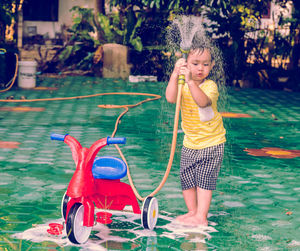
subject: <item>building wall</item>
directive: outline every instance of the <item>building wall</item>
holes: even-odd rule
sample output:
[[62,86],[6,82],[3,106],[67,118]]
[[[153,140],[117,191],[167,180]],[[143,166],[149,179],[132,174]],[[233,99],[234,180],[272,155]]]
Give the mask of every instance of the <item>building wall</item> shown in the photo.
[[260,22],[257,22],[257,31],[253,32],[247,32],[246,36],[253,39],[257,39],[260,35],[260,31],[264,30],[265,31],[264,36],[271,36],[274,31],[275,30],[279,32],[284,36],[289,35],[290,30],[289,29],[289,25],[287,24],[284,26],[280,26],[278,25],[280,16],[282,15],[287,18],[292,16],[292,1],[287,2],[287,8],[282,8],[278,5],[276,5],[274,1],[272,1],[270,6],[269,17],[265,17],[261,18]]
[[[262,18],[261,21],[261,26],[260,28],[264,29],[268,29],[273,30],[278,28],[278,24],[280,16],[281,15],[283,15],[283,17],[291,17],[292,13],[292,1],[289,1],[287,4],[287,8],[282,8],[278,5],[275,4],[273,0],[271,3],[270,17],[268,18]],[[282,31],[282,33],[286,33],[286,32],[283,26]]]
[[36,32],[37,34],[42,35],[51,39],[54,38],[56,33],[60,33],[62,25],[71,26],[72,24],[72,14],[69,10],[74,6],[80,6],[88,8],[93,8],[94,6],[94,0],[59,0],[59,5],[58,22],[33,21],[24,21],[23,24],[23,37],[27,37],[31,36],[30,31],[35,30],[34,26],[35,28],[36,26]]

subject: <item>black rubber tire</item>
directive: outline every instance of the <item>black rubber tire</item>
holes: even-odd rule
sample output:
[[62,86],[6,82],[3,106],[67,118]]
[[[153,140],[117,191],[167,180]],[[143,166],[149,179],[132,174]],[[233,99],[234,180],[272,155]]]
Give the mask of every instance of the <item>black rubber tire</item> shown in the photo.
[[93,227],[86,227],[82,226],[83,218],[82,214],[84,213],[81,211],[85,209],[81,203],[75,203],[71,208],[68,215],[67,219],[66,228],[66,233],[68,238],[72,243],[77,244],[81,244],[85,243],[88,239],[90,235],[92,228]]
[[66,219],[67,205],[68,202],[70,198],[66,193],[66,191],[62,199],[61,206],[61,213],[64,220]]
[[[157,220],[158,216],[158,205],[157,200],[153,197],[148,196],[145,200],[142,207],[141,219],[142,225],[145,229],[148,229],[153,230],[156,225]],[[154,217],[154,218],[152,217],[153,215]]]

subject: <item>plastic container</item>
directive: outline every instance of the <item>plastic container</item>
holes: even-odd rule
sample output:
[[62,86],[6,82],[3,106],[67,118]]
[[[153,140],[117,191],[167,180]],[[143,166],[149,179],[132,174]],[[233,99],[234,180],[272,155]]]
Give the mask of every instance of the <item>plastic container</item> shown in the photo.
[[129,78],[129,82],[135,82],[133,83],[140,82],[157,82],[157,77],[155,76],[142,75],[138,75],[134,76],[135,75],[130,75]]
[[25,89],[30,89],[36,87],[36,74],[37,62],[33,61],[20,61],[19,64],[18,84],[19,87]]

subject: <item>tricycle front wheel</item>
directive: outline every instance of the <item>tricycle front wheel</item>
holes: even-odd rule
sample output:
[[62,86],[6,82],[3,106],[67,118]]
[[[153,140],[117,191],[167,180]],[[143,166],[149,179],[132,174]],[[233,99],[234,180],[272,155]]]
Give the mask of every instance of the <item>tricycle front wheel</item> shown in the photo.
[[93,227],[89,227],[83,226],[84,210],[84,206],[80,203],[75,203],[70,210],[68,214],[66,226],[66,231],[68,238],[72,243],[76,244],[80,244],[85,243],[88,239],[90,235],[92,228]]

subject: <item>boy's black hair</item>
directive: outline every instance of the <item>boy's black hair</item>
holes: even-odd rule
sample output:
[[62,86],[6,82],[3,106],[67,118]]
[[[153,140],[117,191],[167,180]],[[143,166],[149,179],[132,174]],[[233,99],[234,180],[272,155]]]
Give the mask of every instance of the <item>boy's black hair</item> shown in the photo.
[[221,53],[218,47],[214,41],[202,31],[199,31],[194,35],[190,49],[190,51],[198,49],[202,50],[206,49],[210,51],[212,61],[215,63],[212,69],[209,74],[208,79],[210,79],[217,83],[220,86],[225,86],[226,81],[225,74],[223,66],[223,58]]
[[194,51],[197,51],[198,54],[201,54],[205,51],[203,50],[208,50],[210,53],[212,63],[214,60],[214,58],[210,48],[202,47],[193,47],[189,50],[189,54],[192,53],[194,53]]
[[216,53],[215,48],[216,50],[216,44],[205,34],[202,33],[204,32],[198,32],[194,35],[190,50],[192,51],[195,50],[200,49],[200,51],[204,51],[204,49],[206,49],[210,51],[212,61],[214,61],[216,57]]

